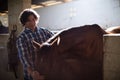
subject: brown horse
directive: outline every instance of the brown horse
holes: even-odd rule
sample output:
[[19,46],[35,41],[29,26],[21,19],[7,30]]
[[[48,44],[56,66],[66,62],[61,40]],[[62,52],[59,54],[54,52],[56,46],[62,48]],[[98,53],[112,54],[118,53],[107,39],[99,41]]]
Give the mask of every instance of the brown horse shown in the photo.
[[112,34],[117,33],[115,34],[120,33],[120,26],[115,26],[117,27],[111,27],[106,29],[105,31],[110,34]]
[[106,34],[106,32],[99,26],[95,24],[93,25],[88,25],[72,28],[64,30],[55,35],[47,41],[45,43],[41,44],[34,42],[34,44],[38,49],[39,47],[36,60],[36,68],[40,73],[41,74],[45,76],[45,80],[103,80],[103,73],[102,75],[103,69],[103,34]]

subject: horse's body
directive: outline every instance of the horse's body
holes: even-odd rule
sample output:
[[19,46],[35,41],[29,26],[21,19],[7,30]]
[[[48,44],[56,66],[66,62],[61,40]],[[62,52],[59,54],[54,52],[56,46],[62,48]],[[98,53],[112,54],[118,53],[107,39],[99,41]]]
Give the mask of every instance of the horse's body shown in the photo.
[[119,33],[120,33],[120,26],[114,26],[116,27],[111,27],[106,29],[105,31],[110,34]]
[[[103,34],[106,34],[106,32],[97,25],[86,25],[84,26],[78,27],[65,30],[54,36],[46,42],[49,44],[52,44],[50,45],[43,44],[39,50],[39,53],[37,54],[36,63],[36,68],[39,72],[45,76],[45,80],[102,80],[103,78],[103,40]],[[55,43],[52,43],[53,42]]]

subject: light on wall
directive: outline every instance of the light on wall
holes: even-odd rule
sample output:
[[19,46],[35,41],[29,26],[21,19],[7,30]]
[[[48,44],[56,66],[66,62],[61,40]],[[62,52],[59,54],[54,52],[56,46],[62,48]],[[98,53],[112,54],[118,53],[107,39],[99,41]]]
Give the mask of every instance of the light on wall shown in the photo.
[[54,5],[62,3],[61,1],[47,1],[40,4],[42,4],[48,6]]
[[71,0],[63,0],[63,2],[69,2],[73,0]]
[[70,8],[70,17],[76,16],[76,8]]
[[31,8],[34,9],[43,7],[44,6],[38,5],[31,5]]
[[39,8],[49,6],[50,6],[63,3],[63,1],[57,0],[59,1],[55,0],[47,0],[49,1],[44,1],[39,3],[35,5],[30,6],[34,9],[37,8]]

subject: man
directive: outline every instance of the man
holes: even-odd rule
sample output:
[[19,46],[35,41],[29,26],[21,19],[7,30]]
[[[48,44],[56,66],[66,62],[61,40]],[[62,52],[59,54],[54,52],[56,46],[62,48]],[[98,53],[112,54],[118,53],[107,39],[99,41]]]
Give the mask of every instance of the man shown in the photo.
[[[35,57],[36,51],[33,45],[33,41],[35,41],[41,43],[45,42],[48,39],[53,35],[51,32],[46,29],[38,27],[37,25],[39,18],[39,16],[34,10],[30,9],[26,9],[22,11],[19,17],[20,21],[24,28],[23,30],[18,37],[17,41],[16,42],[18,51],[19,57],[23,65],[24,73],[24,80],[31,80],[36,79],[34,80],[39,80],[41,79],[40,74],[40,72],[39,74],[36,70],[35,72]],[[32,70],[31,68],[32,66]]]

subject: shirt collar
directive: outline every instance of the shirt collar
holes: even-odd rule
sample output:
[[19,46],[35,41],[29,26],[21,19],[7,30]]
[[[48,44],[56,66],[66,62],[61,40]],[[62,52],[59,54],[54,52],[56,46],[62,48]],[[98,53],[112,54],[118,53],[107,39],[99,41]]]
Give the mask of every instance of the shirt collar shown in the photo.
[[[30,28],[25,27],[25,30],[32,31]],[[38,27],[35,27],[35,31],[39,30],[38,29]]]

